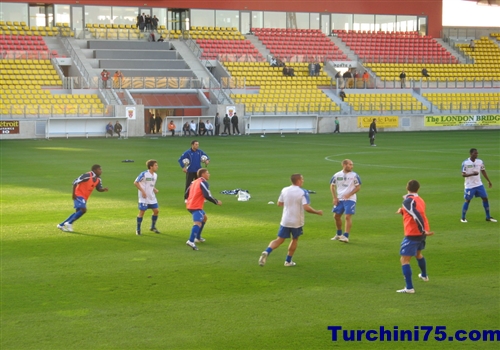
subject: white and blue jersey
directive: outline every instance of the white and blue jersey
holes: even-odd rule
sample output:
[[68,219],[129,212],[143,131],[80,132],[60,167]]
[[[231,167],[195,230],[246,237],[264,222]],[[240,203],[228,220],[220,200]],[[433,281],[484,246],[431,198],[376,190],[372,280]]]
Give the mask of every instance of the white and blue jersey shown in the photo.
[[348,198],[343,198],[344,195],[351,192],[357,186],[361,185],[361,180],[357,173],[353,172],[344,173],[344,171],[339,171],[333,175],[330,181],[330,185],[335,185],[337,194],[339,201],[346,200],[356,202],[357,197],[356,194],[353,195]]
[[298,228],[304,226],[304,205],[310,204],[310,200],[308,192],[300,187],[298,186],[292,185],[282,189],[281,193],[279,197],[278,202],[284,203],[283,207],[283,211],[282,218],[280,224],[281,226],[289,228]]
[[466,189],[471,189],[477,187],[484,185],[481,180],[481,171],[485,170],[484,164],[482,160],[476,158],[473,162],[470,158],[469,158],[462,163],[462,173],[467,174],[478,173],[476,175],[465,177],[464,185]]
[[210,159],[206,153],[199,149],[195,151],[194,152],[192,148],[190,148],[182,154],[178,161],[182,169],[184,166],[183,160],[185,159],[189,159],[190,163],[187,169],[187,172],[194,173],[196,173],[201,167],[201,158],[203,155],[207,157],[208,161]]
[[139,174],[139,175],[134,182],[139,183],[146,193],[146,198],[143,197],[141,192],[142,191],[138,190],[138,197],[139,203],[146,204],[156,204],[157,202],[156,196],[154,191],[157,178],[157,173],[151,173],[148,169]]

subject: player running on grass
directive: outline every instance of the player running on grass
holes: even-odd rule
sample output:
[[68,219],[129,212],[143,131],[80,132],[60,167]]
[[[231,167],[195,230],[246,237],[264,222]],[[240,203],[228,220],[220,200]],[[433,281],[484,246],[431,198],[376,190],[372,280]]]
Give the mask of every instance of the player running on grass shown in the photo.
[[102,173],[101,165],[92,165],[91,172],[80,175],[73,183],[73,190],[72,197],[76,211],[65,220],[56,226],[57,228],[63,231],[73,232],[72,224],[87,212],[87,208],[86,207],[88,199],[95,188],[99,192],[107,192],[109,188],[103,188],[100,176]]
[[481,197],[486,216],[486,221],[495,222],[498,221],[490,216],[489,203],[486,191],[482,182],[480,172],[488,182],[489,188],[491,188],[492,184],[488,177],[482,160],[477,158],[478,154],[477,149],[473,148],[470,151],[470,157],[462,163],[462,175],[465,179],[465,188],[464,195],[465,201],[463,205],[462,212],[461,222],[467,223],[466,216],[470,201],[475,197]]
[[264,266],[269,255],[273,250],[277,248],[288,238],[292,238],[288,248],[288,253],[284,265],[288,267],[297,265],[292,259],[294,253],[297,247],[299,236],[303,235],[304,217],[304,211],[322,216],[324,211],[313,209],[310,205],[310,200],[308,191],[301,188],[305,178],[300,174],[292,174],[291,179],[292,185],[284,188],[282,190],[278,200],[278,206],[283,206],[283,211],[277,238],[269,243],[268,248],[262,252],[259,262],[259,266]]

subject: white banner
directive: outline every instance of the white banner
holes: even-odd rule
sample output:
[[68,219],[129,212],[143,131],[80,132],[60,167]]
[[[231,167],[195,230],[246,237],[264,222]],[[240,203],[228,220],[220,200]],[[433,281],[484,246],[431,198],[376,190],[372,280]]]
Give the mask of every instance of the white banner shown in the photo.
[[236,107],[234,106],[226,106],[226,113],[231,119],[232,117],[236,112]]
[[136,107],[132,107],[134,106],[130,107],[126,107],[125,109],[126,111],[126,115],[127,119],[134,120],[136,119]]

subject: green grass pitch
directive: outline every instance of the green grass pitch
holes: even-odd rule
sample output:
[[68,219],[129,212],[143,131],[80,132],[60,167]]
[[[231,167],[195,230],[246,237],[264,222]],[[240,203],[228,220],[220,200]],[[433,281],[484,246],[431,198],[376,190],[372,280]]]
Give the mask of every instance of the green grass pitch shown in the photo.
[[[346,330],[412,329],[416,326],[447,326],[448,336],[458,330],[500,329],[500,224],[486,222],[480,198],[472,200],[465,225],[459,221],[464,196],[460,167],[472,146],[478,149],[493,185],[488,191],[492,216],[500,220],[500,131],[477,131],[394,133],[378,133],[375,147],[370,147],[367,134],[212,137],[199,137],[200,148],[210,155],[211,191],[224,204],[220,207],[206,202],[208,221],[203,233],[207,241],[195,252],[184,245],[193,224],[183,202],[184,176],[176,160],[188,148],[192,138],[72,139],[1,141],[1,349],[320,349],[343,348],[402,349],[426,347],[434,349],[497,348],[498,342],[450,341],[384,341],[333,341],[328,326],[341,326]],[[399,248],[403,235],[401,217],[396,214],[409,179],[419,179],[431,227],[436,234],[427,241],[428,284],[417,279],[419,271],[415,259],[412,264],[416,295],[402,295],[394,292],[405,286],[399,261]],[[304,188],[316,191],[311,197],[313,208],[325,210],[322,217],[306,213],[306,225],[294,258],[297,267],[284,267],[286,243],[271,254],[265,267],[258,266],[259,255],[276,236],[282,209],[267,202],[276,202],[281,189],[290,184],[290,174],[298,172],[305,176]],[[329,240],[335,234],[329,181],[346,157],[352,159],[362,184],[349,244]],[[136,236],[137,190],[132,183],[150,157],[158,160],[159,235],[148,231],[151,213],[147,212],[143,225],[143,236]],[[72,212],[72,181],[96,163],[101,164],[107,193],[92,193],[86,214],[74,224],[75,233],[60,232],[55,226]],[[220,195],[221,190],[248,189],[253,197],[247,202],[238,202],[236,196]],[[134,163],[122,163],[123,159],[134,159]]]

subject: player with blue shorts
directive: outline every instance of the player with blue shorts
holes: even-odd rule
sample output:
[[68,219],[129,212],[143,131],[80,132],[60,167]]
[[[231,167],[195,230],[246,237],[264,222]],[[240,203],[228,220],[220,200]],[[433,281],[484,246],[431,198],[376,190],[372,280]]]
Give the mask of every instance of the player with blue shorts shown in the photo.
[[487,194],[481,179],[481,173],[488,182],[489,188],[491,188],[492,184],[487,175],[483,161],[477,158],[478,154],[477,149],[473,148],[470,151],[470,157],[462,163],[462,175],[465,179],[464,202],[462,210],[461,222],[467,223],[466,216],[469,206],[470,201],[475,197],[481,197],[486,216],[486,221],[492,222],[496,222],[498,221],[490,216],[489,205]]
[[75,212],[69,216],[66,220],[57,225],[57,228],[63,231],[73,232],[73,223],[87,212],[87,207],[86,207],[88,199],[95,188],[99,192],[107,192],[109,188],[103,188],[100,176],[102,172],[101,166],[95,163],[92,167],[90,172],[80,175],[73,183],[73,191],[72,196],[74,203]]
[[429,224],[425,213],[426,205],[424,201],[418,194],[420,184],[415,180],[410,180],[406,187],[408,193],[404,197],[403,203],[396,213],[403,215],[404,232],[405,236],[401,244],[400,253],[400,260],[404,277],[406,283],[405,288],[396,291],[399,293],[406,293],[413,294],[415,292],[412,280],[412,272],[410,264],[410,260],[414,255],[416,257],[421,273],[417,276],[424,281],[428,283],[429,279],[427,272],[426,261],[421,251],[425,249],[426,241],[426,237],[435,234],[430,231]]
[[288,267],[297,265],[292,259],[294,253],[297,247],[299,237],[303,234],[304,218],[304,211],[319,215],[323,215],[323,211],[313,209],[310,205],[310,200],[308,192],[300,187],[303,185],[304,180],[302,174],[292,174],[291,179],[292,185],[284,188],[282,190],[278,200],[278,206],[283,206],[283,211],[277,238],[270,243],[264,252],[263,251],[259,259],[259,265],[264,266],[270,253],[281,245],[287,238],[292,238],[288,248],[288,253],[284,265]]
[[[352,220],[351,216],[355,214],[357,197],[356,193],[361,189],[361,181],[359,175],[352,170],[354,166],[352,161],[346,158],[342,163],[343,169],[340,171],[334,174],[330,181],[330,188],[333,199],[333,212],[337,230],[336,234],[331,240],[338,240],[345,243],[349,242],[349,235],[352,225]],[[342,235],[342,217],[345,213],[345,230]]]
[[136,235],[141,235],[141,226],[145,212],[149,209],[153,210],[152,221],[150,231],[159,234],[160,232],[156,227],[159,211],[159,207],[156,196],[159,191],[156,187],[158,164],[156,160],[152,159],[146,162],[148,169],[140,173],[137,177],[134,182],[135,187],[138,189],[138,206],[139,212],[137,218]]
[[186,244],[194,250],[199,250],[195,243],[201,243],[205,242],[205,239],[201,237],[202,232],[208,217],[204,211],[204,206],[205,200],[220,206],[222,202],[214,198],[211,194],[208,182],[210,175],[207,168],[200,168],[197,172],[197,179],[192,182],[186,191],[186,199],[187,197],[186,206],[187,210],[192,214],[193,221],[193,225],[190,236]]

